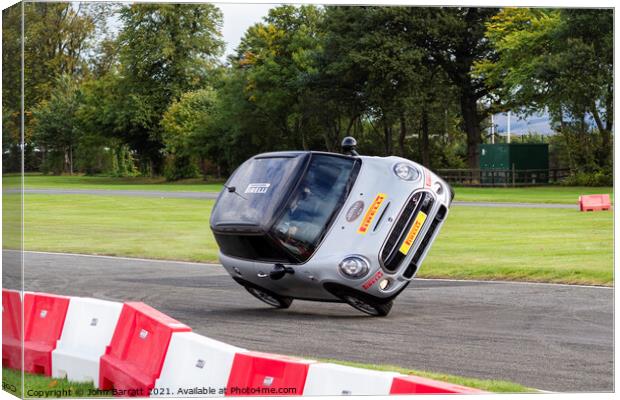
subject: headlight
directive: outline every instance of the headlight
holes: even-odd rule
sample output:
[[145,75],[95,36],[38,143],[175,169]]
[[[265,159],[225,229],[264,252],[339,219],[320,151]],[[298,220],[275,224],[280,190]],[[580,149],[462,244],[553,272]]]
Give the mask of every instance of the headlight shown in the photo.
[[420,172],[414,167],[407,163],[398,163],[394,165],[393,172],[401,179],[408,181],[412,181],[417,180],[420,176]]
[[439,182],[435,182],[433,185],[433,190],[434,190],[436,194],[441,195],[443,192],[443,187]]
[[350,278],[359,278],[364,276],[368,273],[369,269],[368,262],[364,258],[357,256],[349,256],[342,260],[339,265],[340,270],[343,275]]

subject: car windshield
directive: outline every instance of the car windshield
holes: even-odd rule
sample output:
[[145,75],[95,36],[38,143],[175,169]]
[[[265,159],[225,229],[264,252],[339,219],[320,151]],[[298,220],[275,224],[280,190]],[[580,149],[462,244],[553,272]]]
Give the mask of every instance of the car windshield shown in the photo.
[[310,257],[328,229],[333,219],[346,200],[359,167],[359,161],[349,158],[319,154],[313,154],[311,161],[305,174],[272,229],[272,234],[280,244],[300,262],[304,262]]
[[279,211],[278,207],[282,202],[290,187],[295,184],[297,177],[307,158],[302,154],[287,156],[278,156],[258,157],[248,160],[237,169],[226,185],[228,189],[222,191],[218,203],[226,204],[226,207],[216,207],[212,217],[213,224],[218,228],[227,225],[236,226],[253,226],[259,229],[268,229],[268,224]]

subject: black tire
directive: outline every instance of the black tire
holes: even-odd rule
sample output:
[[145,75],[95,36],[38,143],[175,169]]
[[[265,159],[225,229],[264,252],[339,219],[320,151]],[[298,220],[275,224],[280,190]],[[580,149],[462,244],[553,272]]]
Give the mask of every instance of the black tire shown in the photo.
[[284,309],[289,308],[294,298],[281,296],[274,293],[257,287],[249,286],[244,286],[247,291],[252,295],[263,302],[275,308]]
[[366,300],[354,295],[347,294],[342,296],[342,299],[348,304],[359,311],[372,316],[379,317],[384,317],[388,315],[392,308],[393,304],[393,300],[383,303],[377,303]]

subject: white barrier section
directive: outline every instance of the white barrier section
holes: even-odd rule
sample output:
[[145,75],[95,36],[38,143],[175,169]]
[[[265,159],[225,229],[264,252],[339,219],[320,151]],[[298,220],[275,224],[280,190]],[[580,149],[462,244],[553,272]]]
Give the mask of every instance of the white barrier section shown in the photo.
[[235,353],[246,352],[246,350],[190,332],[179,332],[172,335],[161,373],[151,397],[223,397],[222,389],[226,388]]
[[389,395],[393,379],[398,374],[390,372],[375,371],[326,363],[317,363],[310,366],[304,390],[304,395],[309,396],[332,395],[332,396],[351,395]]
[[122,303],[79,297],[71,297],[61,337],[56,348],[52,353],[52,376],[61,378],[65,377],[72,381],[84,382],[91,381],[98,387],[99,377],[99,361],[112,337],[122,308]]

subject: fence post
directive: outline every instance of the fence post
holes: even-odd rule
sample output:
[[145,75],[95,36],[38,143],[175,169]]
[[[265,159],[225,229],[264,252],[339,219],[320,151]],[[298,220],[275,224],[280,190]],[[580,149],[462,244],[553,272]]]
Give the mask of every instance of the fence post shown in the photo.
[[514,189],[515,186],[515,165],[513,162],[512,167],[512,185]]

